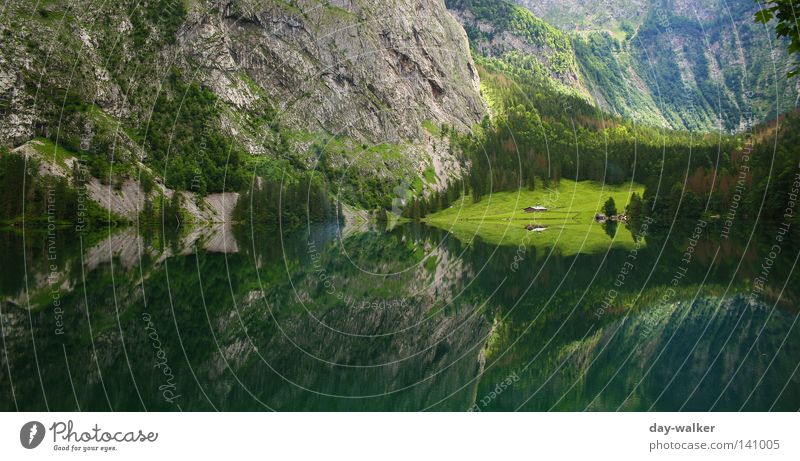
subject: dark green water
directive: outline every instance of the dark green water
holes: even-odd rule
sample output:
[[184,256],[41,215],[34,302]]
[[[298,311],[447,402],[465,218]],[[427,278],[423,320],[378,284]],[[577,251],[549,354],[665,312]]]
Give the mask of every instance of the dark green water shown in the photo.
[[[331,224],[281,238],[274,232],[215,229],[202,236],[161,244],[130,229],[98,237],[59,234],[53,242],[44,233],[0,233],[2,346],[0,357],[0,409],[5,410],[447,410],[558,411],[796,410],[800,407],[800,326],[796,325],[798,278],[792,268],[799,251],[792,238],[782,244],[778,257],[769,260],[775,229],[758,229],[752,241],[745,235],[723,240],[710,228],[694,246],[690,262],[683,261],[692,229],[674,231],[671,238],[648,236],[639,248],[566,256],[543,249],[462,244],[442,231],[415,225],[343,235]],[[763,262],[772,262],[762,290],[750,300]]]

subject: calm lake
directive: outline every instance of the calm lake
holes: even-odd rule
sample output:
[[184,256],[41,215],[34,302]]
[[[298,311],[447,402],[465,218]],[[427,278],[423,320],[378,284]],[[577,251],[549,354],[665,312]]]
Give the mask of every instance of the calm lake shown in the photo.
[[461,242],[444,230],[409,223],[388,229],[341,230],[338,224],[321,225],[281,237],[278,232],[235,228],[201,229],[171,241],[151,232],[122,229],[91,235],[0,232],[0,312],[3,339],[0,360],[0,406],[1,410],[74,411],[210,410],[595,411],[735,411],[798,410],[800,406],[800,340],[796,239],[786,238],[775,251],[777,228],[759,227],[723,239],[711,223],[694,238],[694,222],[665,236],[640,235],[636,244],[587,253],[537,247],[535,239],[523,247]]

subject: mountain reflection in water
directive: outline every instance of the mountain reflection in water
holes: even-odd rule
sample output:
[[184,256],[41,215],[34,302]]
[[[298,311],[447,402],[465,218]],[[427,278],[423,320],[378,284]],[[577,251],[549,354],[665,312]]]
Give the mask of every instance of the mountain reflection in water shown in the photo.
[[[394,228],[342,234],[336,225],[321,226],[280,238],[275,232],[228,228],[200,229],[171,243],[128,228],[91,243],[76,235],[58,235],[53,243],[43,234],[0,233],[3,353],[0,357],[0,402],[3,410],[455,410],[665,410],[797,410],[800,406],[800,335],[797,330],[796,275],[789,276],[795,249],[786,247],[761,295],[751,303],[752,284],[770,243],[700,240],[689,265],[680,263],[691,228],[668,239],[649,237],[632,259],[630,248],[566,256],[548,249],[461,243],[442,230],[408,223]],[[673,286],[676,270],[686,265],[686,274]]]

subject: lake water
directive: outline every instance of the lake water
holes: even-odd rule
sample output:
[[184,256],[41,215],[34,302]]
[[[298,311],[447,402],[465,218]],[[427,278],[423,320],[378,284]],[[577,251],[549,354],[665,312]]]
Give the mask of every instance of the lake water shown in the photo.
[[[168,243],[156,233],[123,229],[92,235],[0,232],[2,349],[0,357],[0,410],[205,410],[406,410],[491,411],[798,410],[800,406],[800,334],[797,319],[796,238],[781,243],[778,257],[770,258],[777,230],[765,228],[726,239],[709,226],[695,242],[691,224],[669,237],[640,236],[637,246],[585,253],[544,248],[462,243],[446,231],[411,223],[392,228],[342,232],[336,223],[281,236],[275,231],[252,232],[247,228],[202,229]],[[763,286],[755,281],[769,267]]]

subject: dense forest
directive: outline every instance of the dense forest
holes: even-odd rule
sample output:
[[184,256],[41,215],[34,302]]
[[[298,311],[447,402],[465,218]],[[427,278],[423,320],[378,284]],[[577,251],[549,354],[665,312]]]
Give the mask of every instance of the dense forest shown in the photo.
[[279,226],[285,230],[292,229],[304,223],[323,222],[337,218],[341,213],[332,199],[326,180],[321,174],[306,173],[296,179],[286,178],[276,179],[260,177],[252,183],[252,187],[244,191],[234,210],[233,219],[238,222],[262,226]]
[[20,225],[24,223],[32,227],[55,227],[67,224],[76,225],[78,229],[89,229],[109,222],[114,223],[123,221],[119,218],[100,208],[97,204],[86,198],[84,181],[87,174],[75,174],[72,180],[62,177],[40,176],[36,173],[39,168],[39,160],[10,154],[7,149],[0,148],[0,225]]
[[212,92],[196,83],[186,84],[177,71],[173,70],[166,81],[166,88],[157,98],[148,124],[142,127],[139,134],[151,151],[149,162],[154,169],[163,171],[166,185],[173,189],[194,191],[202,195],[212,192],[237,191],[244,187],[243,154],[214,124],[218,113],[215,97]]
[[646,185],[640,209],[645,213],[669,216],[725,215],[733,206],[740,215],[780,218],[797,172],[800,113],[789,113],[776,120],[735,136],[719,134],[685,132],[654,128],[605,114],[579,97],[566,97],[535,77],[521,77],[505,73],[484,61],[481,73],[484,91],[495,104],[495,118],[486,120],[470,135],[451,134],[451,141],[461,149],[471,170],[463,182],[454,185],[444,192],[414,201],[407,209],[406,217],[417,218],[449,206],[464,190],[474,202],[493,192],[552,186],[562,178],[616,184],[632,181]]

